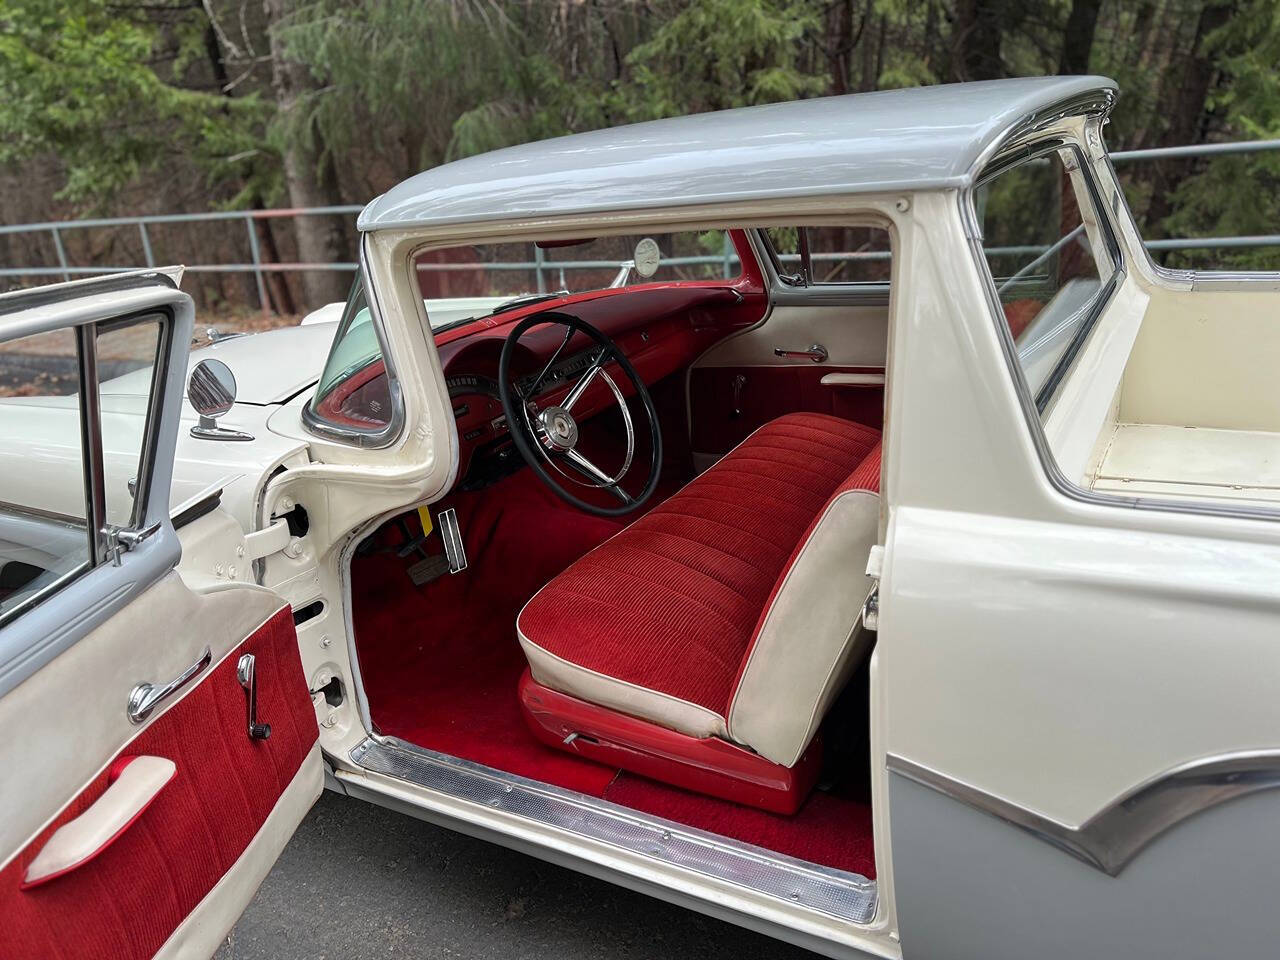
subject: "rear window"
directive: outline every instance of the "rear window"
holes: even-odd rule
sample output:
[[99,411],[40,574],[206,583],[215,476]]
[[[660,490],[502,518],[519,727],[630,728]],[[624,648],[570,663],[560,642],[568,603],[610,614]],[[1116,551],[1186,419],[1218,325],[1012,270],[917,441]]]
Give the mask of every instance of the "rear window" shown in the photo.
[[1071,147],[1057,147],[1003,168],[980,184],[975,195],[975,211],[981,228],[984,253],[1016,351],[1019,364],[1040,410],[1044,410],[1080,348],[1107,293],[1110,280],[1117,268],[1081,171],[1078,153]]

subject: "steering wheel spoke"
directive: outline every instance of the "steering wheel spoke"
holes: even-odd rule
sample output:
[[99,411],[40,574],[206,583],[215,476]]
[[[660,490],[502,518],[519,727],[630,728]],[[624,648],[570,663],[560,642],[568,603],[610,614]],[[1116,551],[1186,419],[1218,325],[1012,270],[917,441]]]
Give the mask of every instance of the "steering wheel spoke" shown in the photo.
[[[646,502],[656,489],[661,467],[662,440],[656,409],[643,381],[614,342],[585,321],[562,312],[550,311],[523,318],[508,334],[499,362],[498,389],[514,445],[531,469],[563,499],[584,511],[606,516],[626,515]],[[625,456],[616,474],[609,474],[579,448],[580,431],[573,410],[592,386],[603,380],[619,409],[624,428]],[[511,361],[521,336],[532,327],[555,323],[565,328],[564,336],[528,389],[520,393],[511,374]],[[585,334],[595,343],[595,357],[559,404],[538,404],[538,392],[575,334]],[[636,448],[635,429],[627,399],[608,367],[614,364],[628,380],[644,409],[649,425],[650,447],[649,475],[641,493],[634,498],[621,484],[631,469]],[[619,501],[619,507],[606,507],[583,499],[570,491],[575,487],[607,491]]]

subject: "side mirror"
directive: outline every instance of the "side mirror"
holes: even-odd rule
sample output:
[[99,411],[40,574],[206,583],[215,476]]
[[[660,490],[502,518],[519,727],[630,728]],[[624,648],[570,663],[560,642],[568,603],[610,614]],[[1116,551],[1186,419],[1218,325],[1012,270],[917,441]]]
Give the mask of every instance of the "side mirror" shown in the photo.
[[189,378],[187,392],[188,401],[199,416],[199,423],[190,430],[191,436],[201,439],[232,441],[248,441],[254,439],[252,435],[236,430],[217,426],[216,420],[231,410],[236,397],[236,383],[233,372],[223,361],[216,359],[203,359],[193,368]]

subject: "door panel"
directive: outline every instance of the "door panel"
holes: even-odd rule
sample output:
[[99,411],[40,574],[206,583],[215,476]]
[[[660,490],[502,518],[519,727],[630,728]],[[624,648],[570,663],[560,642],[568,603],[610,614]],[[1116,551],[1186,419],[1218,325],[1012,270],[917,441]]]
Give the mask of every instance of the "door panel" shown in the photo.
[[[291,611],[276,593],[256,585],[210,580],[197,591],[174,570],[182,548],[169,516],[170,482],[193,314],[191,302],[166,275],[148,272],[0,296],[0,409],[0,449],[11,467],[0,475],[0,569],[6,589],[0,609],[0,728],[11,732],[0,747],[0,906],[1,954],[25,958],[148,957],[178,949],[208,955],[231,925],[323,785],[318,733]],[[54,548],[54,529],[80,536],[83,548],[64,569],[14,567]],[[271,725],[270,736],[250,737],[249,700],[238,666],[253,656],[257,721]],[[73,347],[55,354],[48,344],[70,338]],[[234,523],[232,549],[243,541]]]
[[[17,712],[36,738],[2,748],[9,769],[31,770],[5,791],[23,795],[30,810],[43,808],[50,779],[62,789],[76,744],[93,746],[77,753],[88,763],[108,737],[118,741],[109,758],[0,872],[0,923],[14,957],[152,957],[241,857],[296,779],[306,800],[295,816],[300,818],[321,789],[318,730],[302,671],[291,611],[262,590],[232,589],[202,597],[188,593],[174,573],[164,582],[0,702],[0,722],[9,722]],[[106,790],[112,770],[122,759],[137,756],[163,757],[176,764],[176,773],[144,811],[91,860],[38,886],[22,889],[25,871],[57,828],[85,812]],[[176,700],[138,732],[124,717],[123,702],[130,684],[117,681],[169,675],[159,663],[195,659],[206,644],[217,648],[213,664]],[[88,707],[100,692],[110,698],[124,725],[96,732],[86,720],[102,711],[66,709],[90,668],[99,679],[84,692]],[[258,719],[272,726],[267,740],[249,738],[245,695],[235,671],[242,654],[256,657]],[[265,605],[273,611],[235,640],[236,624],[259,618]],[[159,619],[138,616],[140,605],[166,611]],[[24,824],[4,824],[6,842]],[[4,810],[14,810],[18,796],[4,797]],[[286,839],[297,820],[276,829]],[[254,893],[251,885],[242,892],[245,901]]]
[[[708,367],[695,369],[690,378],[691,433],[693,450],[703,454],[725,454],[761,425],[786,413],[799,411],[829,414],[880,428],[883,420],[883,368],[835,366],[810,362],[803,366]],[[840,383],[837,374],[847,374],[852,382]]]
[[[699,358],[689,373],[690,436],[695,457],[703,465],[733,448],[762,424],[789,412],[828,413],[880,428],[883,420],[883,384],[888,316],[887,294],[847,293],[834,287],[787,294],[790,298],[808,297],[807,303],[778,302],[761,323],[717,343]],[[818,344],[827,354],[821,363],[805,358],[779,357],[775,350],[804,351]],[[838,296],[848,302],[829,302]],[[774,298],[784,296],[775,289]]]

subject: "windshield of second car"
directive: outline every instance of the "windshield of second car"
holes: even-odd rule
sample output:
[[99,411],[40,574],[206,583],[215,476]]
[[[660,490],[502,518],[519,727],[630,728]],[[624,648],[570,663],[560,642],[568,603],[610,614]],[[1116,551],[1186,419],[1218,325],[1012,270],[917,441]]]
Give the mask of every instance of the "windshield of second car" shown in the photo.
[[729,235],[723,230],[663,233],[537,242],[478,244],[430,250],[418,254],[413,264],[431,327],[437,333],[472,320],[497,315],[527,304],[577,293],[649,283],[728,280],[740,275],[741,265]]

